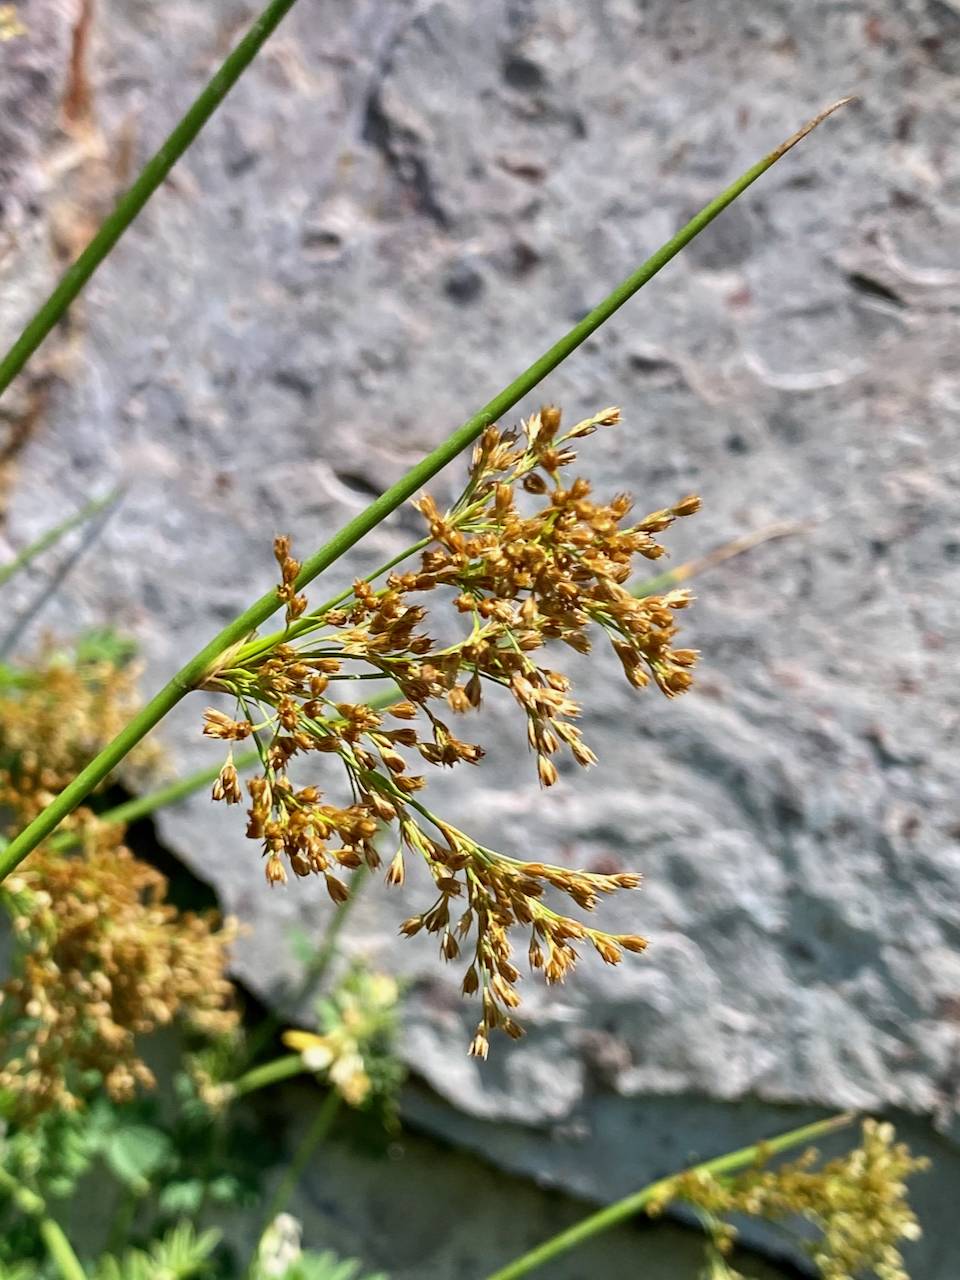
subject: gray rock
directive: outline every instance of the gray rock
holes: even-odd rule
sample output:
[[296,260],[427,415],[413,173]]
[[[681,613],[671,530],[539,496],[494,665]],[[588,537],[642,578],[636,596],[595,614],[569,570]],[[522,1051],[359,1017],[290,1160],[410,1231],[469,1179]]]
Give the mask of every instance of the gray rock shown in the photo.
[[[650,1128],[690,1150],[734,1105],[897,1108],[951,1131],[960,1088],[960,821],[956,785],[960,700],[951,678],[960,630],[957,320],[957,65],[960,18],[952,4],[707,3],[509,4],[317,3],[297,9],[86,293],[71,367],[21,451],[6,531],[17,546],[51,523],[53,512],[122,479],[131,484],[123,509],[44,615],[52,628],[109,620],[138,635],[150,690],[272,580],[270,540],[281,529],[312,549],[555,339],[705,200],[825,102],[851,90],[862,96],[775,169],[537,393],[576,414],[620,402],[628,425],[589,442],[583,458],[601,493],[627,485],[651,508],[698,489],[705,511],[668,535],[675,563],[776,521],[799,528],[704,577],[686,632],[705,655],[696,692],[671,705],[625,691],[607,654],[572,664],[601,766],[591,776],[569,773],[549,796],[537,790],[510,708],[486,711],[481,736],[494,749],[478,771],[440,780],[437,807],[486,840],[518,853],[643,870],[645,891],[604,905],[604,922],[650,936],[650,951],[614,972],[587,962],[562,990],[524,983],[528,1038],[482,1067],[462,1056],[472,1017],[428,946],[397,941],[395,925],[418,894],[366,891],[347,945],[411,979],[406,1054],[435,1092],[428,1122],[515,1168],[592,1197],[613,1194],[602,1165],[633,1186],[655,1170],[654,1146],[638,1149],[623,1118],[642,1103]],[[216,61],[246,9],[170,2],[162,26],[149,6],[105,3],[96,36],[96,113],[108,145],[131,112],[142,159]],[[160,833],[254,929],[238,949],[237,972],[268,998],[295,974],[291,931],[322,932],[330,907],[313,883],[269,894],[237,821],[199,798],[159,816]],[[0,303],[3,333],[11,335],[53,268],[36,224],[0,268],[30,286]],[[317,599],[406,545],[418,526],[400,512],[314,590]],[[199,698],[173,716],[162,734],[178,770],[209,763],[215,753],[198,738]],[[53,107],[49,83],[11,161],[25,190]],[[594,1127],[602,1139],[574,1174],[570,1134]],[[434,484],[449,494],[461,471]]]

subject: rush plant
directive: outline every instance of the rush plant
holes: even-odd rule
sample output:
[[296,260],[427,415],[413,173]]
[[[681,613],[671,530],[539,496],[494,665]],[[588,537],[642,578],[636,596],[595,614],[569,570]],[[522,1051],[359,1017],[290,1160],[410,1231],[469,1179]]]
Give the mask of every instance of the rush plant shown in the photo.
[[[587,477],[570,475],[581,440],[619,424],[619,410],[608,407],[566,428],[554,405],[504,429],[504,417],[761,176],[845,101],[829,106],[720,193],[540,357],[321,547],[301,561],[286,536],[274,542],[280,580],[192,656],[140,711],[124,713],[120,676],[62,665],[15,673],[0,710],[8,734],[0,790],[20,828],[0,851],[5,904],[14,919],[17,969],[5,995],[8,1038],[0,1068],[1,1101],[12,1124],[0,1190],[35,1230],[56,1273],[68,1280],[88,1275],[47,1203],[98,1152],[129,1187],[133,1214],[151,1180],[170,1179],[168,1204],[199,1218],[210,1188],[180,1167],[159,1128],[123,1122],[112,1112],[152,1080],[133,1040],[182,1014],[210,1042],[194,1061],[186,1092],[206,1116],[223,1114],[255,1090],[304,1072],[319,1076],[328,1091],[272,1201],[250,1276],[355,1276],[354,1263],[300,1250],[298,1226],[285,1209],[297,1179],[344,1105],[357,1108],[394,1093],[401,1075],[389,1047],[398,989],[383,975],[353,974],[323,998],[319,1033],[289,1030],[289,1054],[263,1064],[242,1044],[224,966],[233,926],[182,914],[165,901],[165,883],[123,847],[123,822],[212,780],[214,800],[247,807],[247,834],[258,843],[269,884],[318,875],[338,909],[312,976],[321,982],[358,879],[379,868],[387,833],[386,881],[400,884],[410,857],[426,863],[435,893],[401,931],[433,933],[446,960],[464,957],[463,993],[480,999],[480,1019],[470,1052],[486,1058],[492,1029],[518,1037],[514,936],[523,930],[529,964],[552,982],[565,978],[584,943],[610,965],[647,945],[638,934],[612,934],[567,912],[592,910],[605,894],[639,887],[637,874],[576,871],[484,846],[426,803],[421,763],[438,768],[477,763],[484,750],[459,730],[496,687],[514,699],[544,788],[554,785],[561,754],[588,768],[598,763],[577,722],[581,707],[554,653],[609,642],[634,690],[651,684],[671,699],[688,688],[698,653],[676,643],[677,615],[692,599],[669,575],[636,584],[635,563],[660,558],[660,535],[699,507],[696,496],[667,495],[667,505],[637,517],[627,494],[595,495]],[[710,1276],[730,1276],[728,1213],[805,1217],[824,1237],[814,1263],[832,1280],[868,1266],[887,1280],[903,1277],[898,1242],[917,1233],[903,1182],[918,1166],[883,1127],[866,1126],[861,1148],[817,1170],[811,1157],[771,1172],[764,1161],[847,1120],[800,1129],[654,1184],[499,1270],[490,1280],[523,1276],[618,1220],[680,1201],[700,1215],[711,1237]],[[0,361],[1,395],[65,313],[295,2],[271,0]],[[227,760],[211,771],[104,812],[95,795],[177,703],[196,692],[228,700],[204,712],[204,733],[227,744]],[[311,608],[304,590],[399,507],[415,497],[425,534],[402,554],[332,599]],[[208,1274],[216,1239],[180,1221],[143,1249],[107,1252],[92,1274],[101,1277]],[[422,488],[472,445],[472,460],[460,497],[444,510]],[[337,761],[343,785],[332,795],[290,776],[319,754]],[[64,727],[79,704],[81,721],[118,719],[110,739],[95,749]],[[100,1089],[108,1111],[97,1141],[76,1138],[75,1117]],[[19,556],[0,579],[23,567],[75,522],[71,521]],[[37,1173],[56,1150],[48,1186]],[[74,1164],[62,1168],[70,1132]],[[22,1275],[16,1257],[0,1267]],[[261,631],[281,611],[276,631]]]

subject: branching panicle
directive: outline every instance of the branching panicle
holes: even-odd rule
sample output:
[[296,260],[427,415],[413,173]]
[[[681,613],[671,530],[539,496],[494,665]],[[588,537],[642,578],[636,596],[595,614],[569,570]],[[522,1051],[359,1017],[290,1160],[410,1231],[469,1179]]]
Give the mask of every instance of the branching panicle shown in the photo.
[[[426,779],[412,769],[412,757],[441,768],[480,761],[484,748],[459,736],[446,715],[465,715],[482,706],[484,690],[494,685],[509,691],[524,717],[540,783],[547,788],[559,779],[555,758],[566,752],[583,768],[597,763],[576,722],[581,712],[568,676],[543,661],[546,646],[555,641],[586,654],[596,633],[606,636],[633,688],[654,683],[670,698],[688,689],[697,651],[674,647],[675,614],[692,600],[684,589],[638,599],[625,587],[637,557],[656,561],[664,552],[656,536],[700,505],[695,496],[635,521],[628,495],[597,501],[587,480],[564,475],[576,458],[574,443],[619,420],[619,409],[608,408],[562,433],[560,410],[548,406],[510,433],[488,426],[475,446],[468,483],[454,506],[443,512],[428,494],[415,502],[430,536],[416,569],[389,572],[382,586],[362,579],[335,602],[311,612],[295,588],[300,568],[284,536],[275,543],[286,629],[270,641],[252,640],[219,669],[208,687],[234,695],[234,712],[206,711],[204,733],[231,742],[253,737],[260,753],[263,771],[249,782],[248,836],[262,842],[269,883],[320,874],[335,903],[347,897],[343,872],[381,865],[375,838],[384,825],[396,830],[398,843],[387,872],[388,884],[402,884],[407,854],[426,862],[438,893],[429,909],[404,923],[403,933],[435,932],[445,959],[456,959],[468,938],[475,940],[462,990],[480,994],[483,1014],[471,1051],[485,1057],[490,1028],[522,1034],[511,1013],[519,1002],[509,932],[519,925],[530,932],[529,961],[551,982],[561,981],[578,958],[574,943],[587,942],[610,964],[646,945],[638,936],[606,934],[558,913],[541,900],[548,886],[589,912],[602,894],[640,885],[637,874],[601,875],[518,861],[481,845],[434,814],[418,798]],[[329,803],[316,785],[297,789],[287,773],[291,760],[315,752],[336,755],[346,771],[350,803]],[[428,630],[423,596],[435,591],[459,621],[460,638],[443,645]],[[392,681],[401,700],[347,701],[343,692],[361,680]],[[236,804],[241,792],[231,756],[212,791],[214,798]]]

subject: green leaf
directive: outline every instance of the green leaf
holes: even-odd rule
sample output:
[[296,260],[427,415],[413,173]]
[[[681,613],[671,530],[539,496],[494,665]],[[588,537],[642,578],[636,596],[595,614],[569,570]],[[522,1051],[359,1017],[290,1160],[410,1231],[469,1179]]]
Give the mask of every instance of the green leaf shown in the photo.
[[210,1196],[216,1202],[222,1204],[234,1204],[242,1198],[244,1189],[239,1179],[229,1174],[224,1174],[212,1180],[210,1184]]
[[170,1157],[173,1150],[172,1142],[163,1131],[145,1125],[129,1125],[118,1129],[108,1138],[104,1148],[104,1157],[111,1170],[120,1181],[140,1190]]
[[179,1223],[160,1240],[150,1246],[149,1254],[153,1268],[149,1274],[157,1280],[185,1280],[198,1274],[220,1241],[220,1232],[212,1228],[198,1235],[190,1223],[185,1221]]
[[88,503],[84,507],[41,535],[31,544],[24,549],[10,562],[0,567],[0,586],[6,582],[43,552],[54,545],[65,535],[86,522],[116,501],[121,493],[121,489],[115,489],[105,496]]
[[361,1275],[361,1264],[353,1259],[341,1259],[331,1252],[316,1253],[308,1251],[301,1256],[286,1273],[283,1280],[389,1280],[384,1273]]
[[202,1179],[192,1178],[172,1182],[165,1186],[159,1197],[159,1207],[162,1212],[174,1215],[194,1215],[199,1209],[203,1200],[204,1186]]
[[91,664],[106,664],[118,668],[125,667],[137,654],[137,643],[130,638],[121,635],[109,628],[100,628],[87,631],[78,637],[74,644],[75,658],[78,665]]
[[107,1255],[100,1260],[94,1273],[94,1280],[185,1280],[209,1273],[206,1264],[220,1240],[220,1232],[210,1230],[198,1235],[189,1222],[180,1222],[160,1239],[151,1244],[148,1251],[128,1250],[121,1259]]

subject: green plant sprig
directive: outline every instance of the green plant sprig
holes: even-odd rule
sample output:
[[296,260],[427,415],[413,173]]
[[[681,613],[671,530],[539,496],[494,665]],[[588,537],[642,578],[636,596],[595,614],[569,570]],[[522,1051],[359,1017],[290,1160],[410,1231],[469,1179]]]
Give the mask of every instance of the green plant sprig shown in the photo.
[[0,1166],[0,1189],[10,1197],[19,1210],[36,1221],[38,1230],[51,1261],[62,1280],[86,1280],[86,1274],[66,1235],[60,1225],[49,1215],[45,1201],[36,1192],[20,1183]]
[[[561,1255],[634,1216],[653,1204],[664,1200],[679,1175],[675,1174],[658,1180],[585,1218],[488,1276],[485,1280],[519,1280]],[[796,1129],[694,1166],[684,1173],[729,1174],[770,1157],[809,1143],[849,1125],[854,1119],[853,1113],[844,1113]]]
[[[415,493],[553,371],[750,186],[829,115],[851,99],[844,98],[826,108],[778,147],[764,157],[707,205],[584,318],[494,398],[304,562],[294,586],[300,590],[329,567]],[[0,881],[58,826],[157,724],[191,691],[210,680],[279,608],[277,591],[270,589],[204,646],[76,777],[0,854]]]

